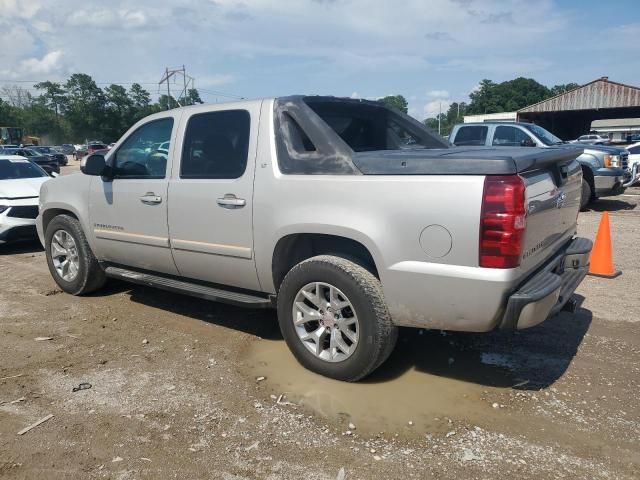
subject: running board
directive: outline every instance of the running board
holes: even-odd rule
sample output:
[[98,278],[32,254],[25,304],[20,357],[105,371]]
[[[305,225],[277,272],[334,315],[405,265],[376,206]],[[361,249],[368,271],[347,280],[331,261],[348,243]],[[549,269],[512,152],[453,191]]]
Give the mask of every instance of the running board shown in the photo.
[[274,306],[270,298],[244,293],[230,291],[189,282],[125,269],[119,267],[109,266],[105,268],[105,273],[108,277],[122,280],[134,283],[192,296],[208,300],[252,308],[268,308]]

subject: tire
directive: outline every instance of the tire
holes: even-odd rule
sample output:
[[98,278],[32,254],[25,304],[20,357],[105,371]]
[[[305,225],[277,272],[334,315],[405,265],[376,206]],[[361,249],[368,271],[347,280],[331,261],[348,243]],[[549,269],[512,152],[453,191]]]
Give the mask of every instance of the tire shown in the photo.
[[[306,368],[321,375],[344,381],[355,382],[367,376],[383,363],[390,355],[397,341],[398,329],[392,322],[384,299],[380,282],[371,272],[353,262],[336,256],[324,255],[310,258],[294,266],[286,275],[280,287],[277,299],[278,320],[282,334],[288,346],[300,364]],[[337,327],[327,327],[322,324],[325,320],[311,321],[298,326],[294,325],[294,311],[301,298],[301,290],[320,283],[325,292],[332,286],[343,304],[345,300],[350,305],[341,309],[334,309],[334,313],[326,313],[334,320],[340,318],[344,321],[352,320],[356,315],[357,341],[348,345],[350,338],[341,334],[342,330]],[[324,328],[326,332],[335,332],[342,339],[343,345],[348,346],[350,351],[349,355],[337,351],[335,359],[322,358],[312,351],[321,342],[304,342],[300,335],[316,330],[316,325],[318,329]],[[328,338],[323,340],[323,345],[333,341],[331,333],[327,333]],[[329,348],[322,352],[331,358],[333,349]],[[316,305],[309,301],[306,305]],[[329,294],[325,293],[325,302]],[[336,320],[336,326],[340,320]]]
[[582,183],[581,195],[580,208],[581,211],[584,211],[593,198],[593,193],[592,188],[590,184],[587,180],[583,178]]
[[[58,215],[51,220],[47,226],[45,233],[45,250],[48,267],[54,280],[63,291],[73,295],[83,295],[94,291],[102,287],[106,281],[106,276],[92,252],[78,220],[70,215]],[[75,246],[75,250],[69,249],[76,254],[71,256],[77,259],[77,271],[75,276],[65,279],[56,268],[56,263],[61,257],[54,259],[52,252],[52,243],[61,244],[53,238],[59,232],[65,232],[60,234],[64,238],[65,233],[71,237]]]

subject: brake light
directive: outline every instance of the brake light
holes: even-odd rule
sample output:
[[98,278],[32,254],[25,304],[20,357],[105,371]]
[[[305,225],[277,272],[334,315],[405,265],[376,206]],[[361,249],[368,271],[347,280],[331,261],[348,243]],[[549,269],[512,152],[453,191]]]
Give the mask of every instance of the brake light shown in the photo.
[[490,268],[514,268],[520,264],[526,220],[525,201],[525,188],[523,179],[516,175],[511,176],[489,176],[485,177],[480,223],[479,254],[479,263],[481,267]]

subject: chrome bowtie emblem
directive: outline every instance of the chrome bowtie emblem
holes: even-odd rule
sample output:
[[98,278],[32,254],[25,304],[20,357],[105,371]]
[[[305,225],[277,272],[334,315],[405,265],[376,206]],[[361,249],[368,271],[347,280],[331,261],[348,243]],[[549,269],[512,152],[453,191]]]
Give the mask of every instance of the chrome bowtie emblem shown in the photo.
[[566,193],[564,192],[560,192],[556,199],[556,208],[561,208],[565,205],[566,199]]

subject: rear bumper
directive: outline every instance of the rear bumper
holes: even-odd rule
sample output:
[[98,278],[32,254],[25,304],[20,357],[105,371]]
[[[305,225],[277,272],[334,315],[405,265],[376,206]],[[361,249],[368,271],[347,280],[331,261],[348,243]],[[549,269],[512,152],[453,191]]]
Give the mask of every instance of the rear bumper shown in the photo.
[[575,238],[561,254],[556,257],[509,296],[505,313],[499,325],[500,329],[522,329],[534,326],[559,312],[569,300],[575,290],[587,274],[589,258],[593,242],[584,238]]

